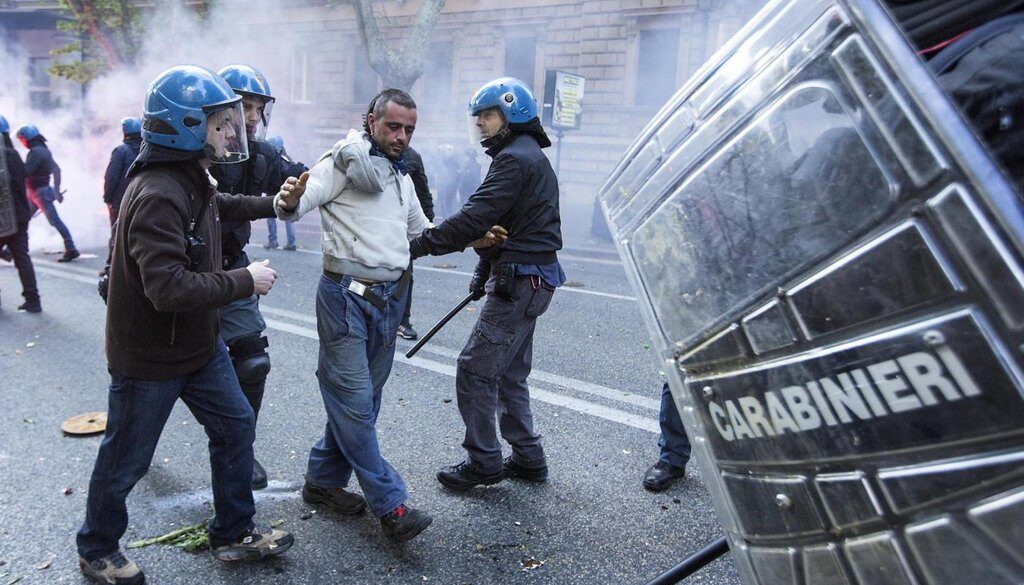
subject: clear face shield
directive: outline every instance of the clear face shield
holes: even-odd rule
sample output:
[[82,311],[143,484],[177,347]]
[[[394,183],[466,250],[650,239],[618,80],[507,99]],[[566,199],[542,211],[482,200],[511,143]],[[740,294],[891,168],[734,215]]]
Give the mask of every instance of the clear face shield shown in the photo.
[[249,155],[245,121],[241,100],[210,112],[207,116],[207,131],[204,149],[205,156],[214,164],[228,164],[242,162],[248,159]]
[[498,134],[506,125],[505,119],[500,109],[496,107],[492,107],[480,111],[476,113],[468,112],[468,128],[470,144],[474,145],[478,145],[482,142]]
[[271,98],[249,94],[242,93],[242,105],[247,135],[250,140],[264,140],[269,126],[271,115],[275,100]]

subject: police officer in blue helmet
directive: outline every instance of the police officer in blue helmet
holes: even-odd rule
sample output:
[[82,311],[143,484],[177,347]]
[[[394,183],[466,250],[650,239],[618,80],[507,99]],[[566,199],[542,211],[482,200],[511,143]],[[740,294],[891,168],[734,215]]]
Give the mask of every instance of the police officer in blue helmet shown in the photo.
[[128,184],[127,172],[138,155],[142,145],[142,120],[137,117],[127,117],[122,119],[123,142],[113,149],[104,177],[104,188],[103,199],[108,208],[111,226],[116,222],[121,201]]
[[[255,196],[274,194],[289,176],[297,177],[307,170],[305,165],[285,159],[277,149],[263,139],[269,123],[274,102],[269,83],[260,71],[250,66],[241,64],[225,66],[218,73],[241,99],[249,159],[238,164],[217,166],[211,169],[211,174],[217,181],[219,191],[229,194]],[[271,363],[267,350],[270,341],[262,334],[267,325],[260,313],[257,294],[222,306],[220,313],[220,336],[227,345],[242,389],[258,420]],[[244,267],[251,262],[245,250],[251,235],[250,221],[227,220],[222,222],[221,242],[223,254],[223,269],[230,270]],[[262,489],[268,485],[267,473],[258,460],[254,460],[253,489]]]
[[41,211],[51,226],[58,231],[64,242],[65,252],[58,262],[70,262],[80,256],[70,232],[57,211],[56,204],[63,202],[64,197],[61,188],[61,169],[54,159],[46,139],[35,125],[28,124],[18,128],[16,135],[22,144],[28,151],[25,162],[27,197],[32,207]]
[[39,314],[42,310],[37,281],[29,252],[28,225],[33,213],[26,196],[25,181],[26,176],[24,164],[14,147],[9,134],[10,126],[5,117],[0,114],[0,181],[6,182],[0,189],[5,189],[9,198],[8,204],[13,207],[14,232],[0,237],[0,257],[8,261],[13,261],[19,275],[25,301],[16,308],[20,311]]
[[[217,192],[205,171],[215,165],[245,161],[249,157],[241,99],[217,74],[197,66],[174,66],[153,80],[146,97],[141,152],[128,171],[129,183],[122,202],[110,269],[105,344],[111,378],[107,426],[90,481],[85,520],[77,536],[80,569],[95,582],[120,585],[144,583],[143,572],[118,549],[128,523],[126,496],[147,471],[162,430],[178,398],[185,403],[208,434],[215,513],[207,528],[213,557],[225,561],[257,559],[286,551],[294,541],[291,535],[278,529],[255,527],[252,479],[255,416],[239,385],[227,348],[218,335],[218,309],[226,304],[270,291],[277,274],[264,262],[229,270],[221,268],[220,220],[251,220],[274,215],[272,198],[227,196]],[[293,209],[300,199],[293,196],[279,199],[282,209]]]
[[[556,255],[561,246],[558,179],[542,149],[552,145],[539,121],[537,103],[529,87],[518,79],[503,77],[485,84],[469,101],[471,138],[485,148],[492,161],[484,180],[461,209],[437,227],[429,228],[409,243],[412,256],[439,255],[460,251],[492,225],[504,226],[509,231],[505,243],[476,251],[481,256],[469,286],[477,299],[487,296],[477,323],[458,360],[456,383],[458,406],[466,428],[463,445],[468,453],[463,461],[441,470],[436,478],[449,489],[460,491],[513,478],[539,483],[547,480],[548,470],[540,435],[534,430],[527,380],[532,364],[533,336],[537,318],[545,312],[556,288],[564,283],[565,277]],[[504,458],[498,436],[499,425],[502,438],[511,445],[511,455]],[[501,412],[497,426],[494,413]]]

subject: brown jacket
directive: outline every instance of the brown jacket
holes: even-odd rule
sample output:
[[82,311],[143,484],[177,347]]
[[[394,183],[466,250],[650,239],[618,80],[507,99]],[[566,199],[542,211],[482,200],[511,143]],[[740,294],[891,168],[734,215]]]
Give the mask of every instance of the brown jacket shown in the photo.
[[[251,220],[273,216],[273,198],[232,196],[216,193],[202,168],[193,161],[148,164],[135,174],[122,200],[111,266],[106,327],[106,353],[110,369],[128,377],[145,380],[167,380],[196,371],[214,355],[219,334],[218,307],[253,294],[254,286],[251,274],[245,269],[221,271],[221,218]],[[197,217],[205,200],[208,206],[197,232],[206,244],[196,270],[192,272],[186,250],[186,237],[190,222]]]

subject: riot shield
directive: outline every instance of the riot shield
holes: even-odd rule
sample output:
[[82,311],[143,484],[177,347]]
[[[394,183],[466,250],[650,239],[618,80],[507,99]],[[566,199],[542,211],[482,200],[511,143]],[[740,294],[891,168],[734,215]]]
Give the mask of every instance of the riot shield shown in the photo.
[[1016,194],[877,0],[774,0],[677,93],[642,133],[601,189],[602,204],[670,379],[670,385],[743,581],[749,585],[929,585],[1021,583],[1024,578],[1024,214]]
[[15,212],[14,194],[11,189],[10,184],[11,176],[8,169],[6,159],[6,147],[0,140],[0,238],[8,236],[17,231],[17,226]]

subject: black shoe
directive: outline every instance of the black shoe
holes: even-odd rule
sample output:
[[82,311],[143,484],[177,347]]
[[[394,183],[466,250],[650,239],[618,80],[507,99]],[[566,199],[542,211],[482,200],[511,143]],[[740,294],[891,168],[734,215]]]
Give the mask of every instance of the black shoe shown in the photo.
[[436,477],[441,484],[450,489],[457,491],[466,491],[478,485],[491,485],[501,482],[505,477],[504,469],[492,474],[484,474],[475,470],[469,462],[463,461],[453,466],[447,467],[438,472]]
[[79,567],[84,575],[95,582],[108,585],[141,585],[145,583],[145,576],[135,563],[125,557],[121,550],[90,562],[79,556]]
[[342,488],[326,489],[312,485],[307,481],[303,487],[302,494],[303,500],[310,504],[320,504],[332,511],[344,515],[359,515],[365,510],[367,505],[363,496],[349,492]]
[[40,301],[27,301],[19,306],[17,309],[19,311],[23,311],[31,313],[40,313],[42,310]]
[[268,477],[265,469],[258,460],[254,459],[251,490],[260,490],[266,488],[268,485]]
[[80,257],[80,253],[77,249],[73,249],[65,252],[62,257],[57,260],[57,262],[69,262],[79,257]]
[[675,467],[660,461],[647,470],[644,476],[643,483],[644,488],[650,491],[659,492],[664,490],[671,486],[674,480],[685,477],[685,467]]
[[407,340],[416,340],[418,337],[418,335],[411,325],[405,324],[407,325],[401,325],[398,327],[397,334],[400,337]]
[[410,540],[422,532],[431,525],[433,518],[423,511],[410,508],[403,504],[390,513],[380,518],[381,526],[385,536],[391,539],[403,542]]
[[3,247],[0,251],[0,259],[1,259],[7,262],[13,262],[13,255],[11,251],[7,247]]
[[288,251],[296,251],[297,249],[297,245],[295,244],[288,244],[283,247],[283,250]]
[[514,461],[513,456],[507,456],[503,462],[504,477],[510,479],[514,478],[521,479],[535,483],[542,483],[547,481],[548,477],[548,469],[546,465],[540,467],[532,468],[523,466]]
[[266,249],[277,249],[279,246],[277,242],[266,242],[263,247]]
[[261,559],[265,557],[281,554],[290,548],[294,542],[294,537],[287,531],[271,528],[253,528],[243,534],[232,543],[213,548],[211,552],[216,559],[227,562]]

